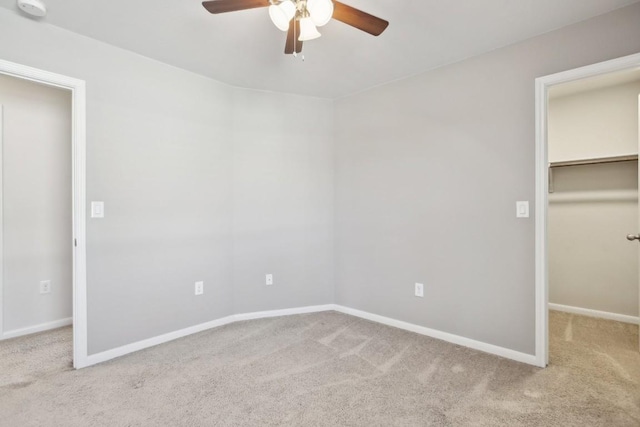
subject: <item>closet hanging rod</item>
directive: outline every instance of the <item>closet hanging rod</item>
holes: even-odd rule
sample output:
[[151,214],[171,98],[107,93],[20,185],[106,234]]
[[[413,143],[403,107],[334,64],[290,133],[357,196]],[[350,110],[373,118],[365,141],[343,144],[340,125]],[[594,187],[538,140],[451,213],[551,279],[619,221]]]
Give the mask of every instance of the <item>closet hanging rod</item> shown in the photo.
[[598,164],[611,163],[633,161],[638,161],[638,155],[622,155],[618,156],[595,158],[574,160],[564,161],[550,162],[549,165],[550,168],[559,167],[573,166],[586,165]]

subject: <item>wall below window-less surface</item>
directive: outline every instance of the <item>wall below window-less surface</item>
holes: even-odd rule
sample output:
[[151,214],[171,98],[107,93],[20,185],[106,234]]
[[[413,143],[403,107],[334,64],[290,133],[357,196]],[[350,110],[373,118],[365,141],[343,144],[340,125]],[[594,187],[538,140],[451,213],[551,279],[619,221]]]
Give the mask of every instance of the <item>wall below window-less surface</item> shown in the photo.
[[[336,143],[336,283],[337,303],[533,355],[535,346],[534,219],[516,219],[515,201],[534,200],[535,182],[535,114],[534,79],[542,76],[640,52],[640,4],[634,5],[466,60],[338,100],[335,109]],[[424,283],[424,298],[414,297],[414,282]]]

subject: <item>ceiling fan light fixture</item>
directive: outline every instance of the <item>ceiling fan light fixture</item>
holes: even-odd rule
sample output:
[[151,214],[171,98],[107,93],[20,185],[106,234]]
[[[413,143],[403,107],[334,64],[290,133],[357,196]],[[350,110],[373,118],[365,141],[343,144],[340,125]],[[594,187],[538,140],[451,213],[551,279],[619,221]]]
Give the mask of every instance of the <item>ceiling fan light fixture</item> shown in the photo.
[[314,24],[319,27],[327,24],[331,20],[334,10],[334,6],[332,0],[307,0],[307,9]]
[[276,5],[273,4],[269,6],[269,15],[272,21],[276,27],[282,31],[287,31],[291,20],[295,15],[296,11],[296,7],[294,3],[290,0],[285,0]]
[[[296,54],[302,51],[303,42],[321,37],[317,27],[327,24],[329,20],[334,19],[354,28],[375,36],[382,34],[388,26],[389,22],[356,8],[352,7],[337,0],[203,0],[202,5],[208,12],[215,15],[230,12],[261,8],[268,8],[270,18],[276,27],[286,32],[285,54]],[[21,2],[47,1],[45,0],[15,0]],[[294,25],[290,25],[293,20]]]
[[307,41],[315,39],[320,37],[322,35],[318,31],[315,25],[310,17],[307,17],[300,19],[300,35],[298,39],[300,41]]

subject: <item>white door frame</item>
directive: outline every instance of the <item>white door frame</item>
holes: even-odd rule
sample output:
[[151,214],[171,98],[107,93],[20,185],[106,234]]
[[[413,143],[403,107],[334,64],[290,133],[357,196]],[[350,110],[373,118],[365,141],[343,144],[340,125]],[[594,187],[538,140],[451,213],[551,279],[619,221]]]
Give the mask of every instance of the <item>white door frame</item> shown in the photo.
[[[86,255],[86,109],[86,96],[85,81],[7,61],[0,60],[0,73],[46,85],[70,90],[72,94],[72,218],[73,239],[72,244],[73,262],[73,365],[76,369],[87,366],[88,349],[87,326]],[[0,291],[2,284],[0,276]]]
[[548,200],[548,143],[547,139],[548,121],[548,92],[550,87],[560,84],[614,72],[640,68],[640,53],[578,68],[542,77],[536,79],[535,84],[536,116],[536,193],[535,206],[536,228],[535,235],[535,261],[536,329],[535,333],[536,341],[535,347],[536,365],[546,367],[549,359],[548,340],[548,279],[547,222]]

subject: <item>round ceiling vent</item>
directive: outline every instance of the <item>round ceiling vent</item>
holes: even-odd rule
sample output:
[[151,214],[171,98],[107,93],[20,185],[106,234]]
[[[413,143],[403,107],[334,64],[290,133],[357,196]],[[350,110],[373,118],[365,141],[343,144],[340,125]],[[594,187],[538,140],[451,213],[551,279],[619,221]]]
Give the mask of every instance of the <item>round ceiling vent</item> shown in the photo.
[[46,15],[46,7],[43,1],[39,0],[18,0],[17,3],[18,7],[24,12],[30,15],[38,17],[42,17]]

